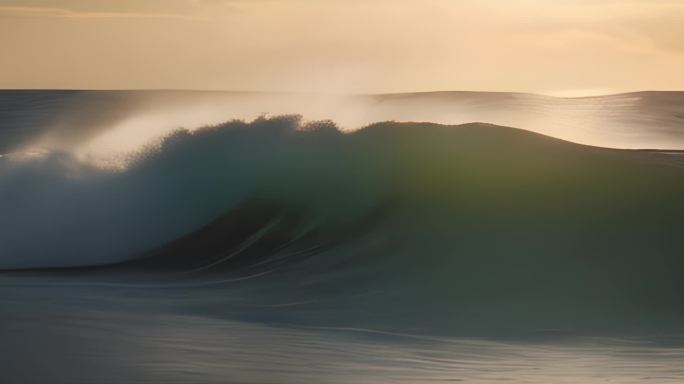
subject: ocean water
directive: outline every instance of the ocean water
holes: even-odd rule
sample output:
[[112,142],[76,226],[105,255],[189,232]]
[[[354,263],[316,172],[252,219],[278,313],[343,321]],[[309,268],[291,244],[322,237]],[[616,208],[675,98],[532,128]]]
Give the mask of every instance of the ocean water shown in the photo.
[[[139,112],[117,93],[15,93],[2,96],[13,101],[1,106],[4,156],[0,157],[0,363],[3,380],[12,383],[404,383],[458,382],[471,383],[684,383],[684,154],[676,149],[628,150],[580,145],[526,130],[481,123],[458,125],[385,122],[347,133],[331,121],[308,122],[292,115],[220,123],[193,130],[178,129],[111,162],[84,154],[82,144],[107,138],[111,122],[139,121]],[[671,94],[645,94],[639,103],[625,104],[602,117],[614,123],[601,139],[625,135],[618,123],[648,107],[650,117],[628,129],[645,130],[656,114],[671,125],[637,137],[678,137]],[[104,110],[90,116],[73,115],[73,105]],[[492,104],[460,93],[479,109]],[[487,95],[489,102],[509,100],[513,95]],[[51,144],[37,152],[35,143]],[[144,100],[161,95],[144,93]]]
[[[260,307],[261,318],[248,320],[245,313],[250,311],[241,297],[230,297],[236,304],[232,316],[209,316],[188,309],[207,302],[176,288],[104,286],[93,283],[80,285],[61,279],[24,277],[2,281],[0,332],[4,352],[0,364],[7,383],[399,383],[461,382],[466,383],[680,383],[684,381],[684,338],[671,335],[620,337],[585,336],[548,332],[514,338],[457,337],[421,334],[420,330],[386,331],[369,328],[342,327],[293,322],[285,323],[269,321],[269,316]],[[278,312],[304,304],[290,303],[268,308],[274,318],[283,317]]]

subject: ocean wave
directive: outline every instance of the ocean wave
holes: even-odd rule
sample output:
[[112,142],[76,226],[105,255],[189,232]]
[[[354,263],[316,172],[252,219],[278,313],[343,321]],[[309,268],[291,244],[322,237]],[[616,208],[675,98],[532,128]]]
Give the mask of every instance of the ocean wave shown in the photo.
[[180,129],[134,159],[122,170],[103,169],[79,161],[67,153],[53,153],[36,159],[0,161],[0,265],[6,270],[51,268],[63,274],[76,267],[80,277],[102,273],[155,275],[173,287],[182,284],[214,290],[223,285],[267,293],[285,303],[316,303],[314,309],[334,304],[336,316],[344,317],[344,308],[353,308],[349,318],[368,324],[396,323],[450,327],[495,327],[503,317],[510,327],[524,323],[558,328],[600,324],[609,328],[616,317],[630,317],[647,307],[649,316],[669,319],[675,328],[684,312],[680,299],[684,292],[683,223],[684,170],[679,152],[609,150],[578,145],[516,129],[483,124],[449,126],[421,123],[379,123],[351,133],[342,133],[332,122],[304,123],[297,115],[258,119],[253,122],[232,121],[191,132]]

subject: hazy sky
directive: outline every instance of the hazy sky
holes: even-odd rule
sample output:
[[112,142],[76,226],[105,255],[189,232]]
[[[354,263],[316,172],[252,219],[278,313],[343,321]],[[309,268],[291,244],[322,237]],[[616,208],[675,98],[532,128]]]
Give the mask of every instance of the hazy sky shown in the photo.
[[567,95],[644,90],[684,90],[684,0],[242,0],[0,0],[0,88],[159,88],[281,91],[380,92],[445,90],[528,91]]

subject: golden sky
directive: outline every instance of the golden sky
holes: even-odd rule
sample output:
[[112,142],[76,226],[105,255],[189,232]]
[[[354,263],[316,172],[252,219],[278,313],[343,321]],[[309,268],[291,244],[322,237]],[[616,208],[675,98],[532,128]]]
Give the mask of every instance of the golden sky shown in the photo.
[[684,90],[684,0],[257,0],[0,0],[0,88],[195,89],[360,93],[449,90],[516,91],[569,95],[646,90]]

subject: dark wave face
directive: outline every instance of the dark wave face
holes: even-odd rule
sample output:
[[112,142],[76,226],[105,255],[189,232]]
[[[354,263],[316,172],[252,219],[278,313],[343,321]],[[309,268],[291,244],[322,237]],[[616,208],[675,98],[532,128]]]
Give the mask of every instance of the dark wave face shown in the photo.
[[[0,266],[6,270],[43,270],[73,276],[184,288],[203,299],[191,310],[213,316],[235,316],[235,306],[226,304],[227,297],[248,297],[250,310],[239,312],[249,319],[381,329],[477,335],[510,334],[550,329],[589,332],[681,332],[684,322],[684,222],[684,157],[678,152],[612,150],[583,146],[516,129],[483,124],[446,126],[424,123],[380,123],[352,133],[342,133],[330,122],[303,124],[298,117],[286,116],[247,123],[235,121],[190,132],[181,130],[165,138],[159,146],[133,158],[125,169],[106,170],[81,162],[64,152],[28,160],[0,159]],[[258,309],[265,303],[299,303],[289,310]]]

